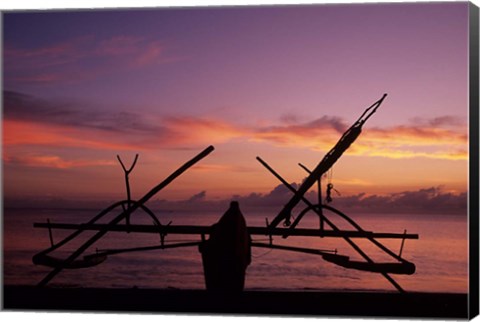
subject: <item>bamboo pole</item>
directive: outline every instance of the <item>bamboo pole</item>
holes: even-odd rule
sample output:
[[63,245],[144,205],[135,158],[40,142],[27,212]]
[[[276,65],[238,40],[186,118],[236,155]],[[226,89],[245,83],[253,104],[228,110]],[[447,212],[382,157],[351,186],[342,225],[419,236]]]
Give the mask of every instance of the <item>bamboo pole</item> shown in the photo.
[[265,248],[274,249],[284,250],[288,251],[301,252],[310,254],[319,255],[333,254],[337,251],[333,250],[320,250],[307,248],[290,246],[282,245],[276,245],[261,243],[254,242],[250,245],[253,247]]
[[129,248],[119,249],[103,250],[99,250],[99,254],[106,255],[112,255],[130,252],[146,251],[157,250],[169,249],[173,248],[186,247],[197,246],[201,244],[201,240],[197,242],[190,242],[171,244],[160,245],[150,246],[141,247]]
[[[305,198],[303,194],[298,194],[297,190],[293,187],[274,170],[264,161],[259,157],[256,159],[263,165],[279,180],[290,190],[296,195],[298,195],[302,201],[312,208],[312,210],[318,213],[314,206],[309,200]],[[360,255],[369,263],[374,264],[373,260],[357,245],[348,237],[343,237],[344,240]],[[404,293],[405,292],[401,286],[392,278],[386,273],[382,272],[381,274],[400,292]],[[340,231],[327,217],[323,216],[324,220],[332,229],[336,231]]]
[[63,265],[52,270],[37,286],[44,286],[60,272],[61,272],[62,268],[72,262],[99,239],[109,231],[108,226],[114,226],[127,216],[128,216],[140,207],[161,190],[196,163],[208,155],[214,150],[214,146],[210,146],[179,168],[159,184],[152,189],[146,194],[136,203],[131,207],[124,211],[110,222],[107,227],[99,231],[92,237],[74,252],[65,260]]
[[[127,198],[128,202],[127,207],[130,208],[131,206],[131,193],[129,181],[129,175],[132,171],[136,164],[138,159],[139,154],[136,154],[133,162],[130,168],[128,169],[127,170],[119,155],[117,155],[117,158],[124,172],[125,182],[126,186]],[[127,216],[126,217],[126,222],[128,226],[130,223],[130,215],[129,215]]]
[[[283,220],[285,220],[285,224],[289,227],[290,223],[291,212],[296,205],[301,201],[304,195],[319,178],[333,166],[333,165],[343,154],[357,138],[360,135],[362,126],[367,119],[371,116],[382,103],[387,94],[385,94],[379,100],[366,109],[359,119],[345,132],[336,144],[324,157],[321,161],[295,192],[292,197],[279,213],[272,221],[270,225],[271,227],[275,227]],[[366,114],[367,116],[363,119]]]
[[[75,232],[70,235],[66,237],[61,241],[56,244],[52,245],[51,246],[51,247],[41,252],[34,256],[41,256],[51,252],[66,244],[67,243],[72,240],[79,235],[85,230],[81,228],[78,228]],[[93,224],[111,211],[122,204],[125,201],[121,201],[115,203],[103,210],[88,222],[85,224]],[[34,228],[37,225],[42,225],[40,224],[34,224]]]
[[[35,223],[34,228],[45,228],[71,230],[75,230],[79,229],[83,230],[98,231],[107,230],[113,232],[124,232],[129,231],[135,233],[142,233],[190,235],[206,235],[210,234],[211,226],[175,225],[164,225],[160,226],[146,225],[117,225],[113,226],[108,224],[87,224],[41,223]],[[258,227],[252,226],[247,228],[249,235],[293,236],[314,237],[324,237],[341,238],[345,237],[354,238],[362,238],[407,239],[418,239],[418,234],[390,233],[376,233],[371,231],[339,230],[324,230],[301,228],[294,229],[288,228],[278,228]]]

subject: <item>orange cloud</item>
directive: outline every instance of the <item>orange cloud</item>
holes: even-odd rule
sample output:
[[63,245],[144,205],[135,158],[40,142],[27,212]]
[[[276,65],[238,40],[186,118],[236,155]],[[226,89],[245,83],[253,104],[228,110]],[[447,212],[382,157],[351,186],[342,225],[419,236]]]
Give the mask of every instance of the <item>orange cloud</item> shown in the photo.
[[252,134],[252,141],[262,141],[271,142],[276,145],[280,146],[297,147],[302,147],[317,150],[329,150],[338,140],[347,127],[339,118],[326,116],[304,124],[289,124],[285,126],[274,126],[255,130]]
[[[346,153],[352,155],[377,156],[397,159],[419,157],[456,160],[464,160],[468,158],[467,148],[468,144],[467,127],[460,124],[439,124],[437,120],[436,124],[422,125],[418,124],[398,126],[387,128],[369,128],[366,124],[362,134]],[[316,124],[315,122],[262,129],[255,132],[251,138],[255,141],[266,141],[281,146],[303,147],[316,150],[329,151],[341,136],[342,132],[337,120],[332,119]]]
[[[4,91],[5,101],[5,132],[4,145],[41,145],[78,147],[94,149],[125,150],[139,151],[147,149],[172,148],[189,148],[238,140],[257,142],[263,142],[282,147],[293,147],[327,152],[334,146],[349,125],[340,118],[325,116],[306,123],[300,123],[294,118],[284,125],[270,126],[240,126],[232,122],[215,118],[186,116],[166,117],[119,111],[114,113],[105,111],[81,108],[74,102],[67,106],[55,102],[42,100],[20,93]],[[424,120],[412,120],[410,124],[382,128],[378,127],[370,128],[366,125],[362,134],[346,153],[351,155],[384,157],[397,159],[418,157],[439,159],[464,160],[468,158],[468,144],[467,125],[451,115]]]
[[353,150],[353,155],[374,156],[381,157],[385,157],[395,159],[400,159],[420,157],[435,159],[458,160],[468,160],[468,152],[464,150],[455,151],[441,150],[430,152],[415,151],[406,149],[392,148],[380,148],[380,147],[373,149],[362,144],[358,144]]
[[143,132],[136,128],[116,130],[106,125],[94,127],[81,124],[74,125],[50,123],[38,123],[32,120],[16,120],[8,119],[3,121],[4,133],[3,144],[8,147],[16,145],[62,147],[72,147],[101,150],[126,150],[135,151],[165,148],[191,147],[200,145],[222,143],[243,136],[246,132],[242,129],[221,121],[217,120],[186,118],[169,118],[165,120],[157,119],[161,127],[147,128]]
[[113,142],[108,140],[105,136],[99,135],[99,131],[95,132],[89,131],[82,131],[76,128],[66,126],[38,123],[27,121],[4,120],[3,125],[3,146],[22,145],[56,146],[65,147],[77,147],[95,149],[122,150],[137,150],[140,148],[135,145]]
[[431,126],[429,127],[419,127],[415,125],[413,126],[398,126],[384,129],[376,128],[365,130],[363,135],[359,138],[359,142],[354,144],[352,148],[353,153],[359,155],[380,156],[397,159],[404,158],[423,157],[437,159],[464,160],[468,158],[467,148],[468,144],[467,128],[462,126],[451,129]]
[[52,155],[27,155],[29,156],[9,157],[4,157],[4,162],[10,164],[14,164],[31,167],[43,167],[61,169],[74,168],[79,167],[102,166],[107,166],[114,165],[116,162],[105,160],[65,160],[58,156]]
[[169,137],[174,141],[172,142],[198,144],[208,144],[223,143],[236,138],[244,137],[249,135],[249,130],[221,120],[205,118],[185,117],[171,117],[166,119],[164,125],[170,134]]
[[[35,145],[77,147],[93,149],[124,150],[138,151],[147,149],[168,148],[183,146],[191,147],[200,145],[224,143],[236,139],[249,140],[253,142],[268,142],[278,146],[304,148],[323,151],[329,151],[342,135],[336,128],[327,126],[317,128],[298,125],[258,129],[242,127],[220,120],[204,118],[185,117],[177,118],[157,119],[161,127],[148,130],[143,133],[113,133],[113,131],[76,126],[36,123],[32,121],[24,121],[8,120],[4,121],[4,145]],[[468,139],[464,129],[455,130],[434,128],[417,129],[405,126],[384,128],[364,129],[363,133],[346,153],[351,155],[384,157],[396,159],[417,157],[456,160],[466,160],[468,156],[467,147]]]
[[399,126],[387,129],[380,129],[378,128],[368,129],[368,134],[366,135],[371,142],[386,142],[397,145],[433,146],[444,145],[447,143],[450,145],[465,145],[468,139],[466,127],[462,128],[450,129],[434,127],[401,126]]
[[298,130],[294,127],[282,129],[278,128],[270,130],[262,130],[252,133],[251,141],[264,142],[270,142],[278,146],[297,147],[303,147],[316,150],[326,150],[332,147],[340,137],[342,135],[331,129],[318,129],[310,130],[300,129]]
[[[170,118],[164,125],[172,134],[172,143],[213,144],[240,138],[254,142],[267,142],[278,146],[304,148],[316,150],[327,151],[333,147],[347,128],[347,125],[337,118],[324,117],[305,124],[298,124],[260,128],[239,127],[221,120],[202,118],[186,117],[188,118]],[[347,152],[351,155],[384,157],[396,159],[420,157],[427,158],[457,160],[464,160],[468,158],[467,148],[468,140],[466,126],[444,127],[437,127],[433,125],[425,126],[415,124],[385,128],[371,128],[365,127],[362,134]]]
[[166,148],[189,148],[207,144],[223,143],[236,138],[247,136],[252,131],[222,120],[204,117],[160,117],[156,115],[147,115],[135,112],[111,111],[81,107],[78,103],[61,104],[55,101],[40,99],[30,95],[9,91],[4,91],[5,140],[4,145],[34,145],[69,146],[95,149],[136,150]]

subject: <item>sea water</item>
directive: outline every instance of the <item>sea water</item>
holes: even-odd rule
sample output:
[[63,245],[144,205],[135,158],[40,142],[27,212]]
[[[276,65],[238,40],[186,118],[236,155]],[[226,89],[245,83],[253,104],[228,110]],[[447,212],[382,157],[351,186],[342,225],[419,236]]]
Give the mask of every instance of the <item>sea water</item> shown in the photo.
[[[419,234],[419,240],[405,240],[401,256],[417,265],[414,275],[391,275],[405,290],[419,292],[435,292],[468,293],[468,222],[466,216],[453,215],[399,214],[349,214],[363,229],[376,232],[409,233]],[[91,268],[63,270],[48,285],[66,287],[139,288],[205,289],[201,256],[197,247],[189,247],[118,254],[110,256],[104,263]],[[247,271],[245,288],[252,290],[293,290],[396,291],[382,274],[347,269],[325,261],[320,256],[281,250],[254,247],[252,251],[252,262]],[[4,209],[3,271],[5,285],[36,285],[50,272],[52,268],[34,265],[31,260],[33,255],[50,246],[48,230],[33,227],[33,222],[45,222],[48,217],[51,222],[74,223],[85,223],[98,213],[92,210]],[[150,234],[110,232],[84,253],[91,254],[98,250],[160,245],[160,235]],[[292,237],[285,239],[275,235],[272,243],[277,244],[331,250],[358,260],[362,259],[342,238]],[[199,212],[157,212],[162,225],[172,221],[172,225],[211,225],[218,221],[223,213]],[[353,239],[375,261],[390,262],[395,260],[381,251],[368,240]],[[73,241],[53,254],[63,259],[95,233],[86,231]],[[273,218],[271,214],[255,211],[242,211],[249,226],[265,226],[265,217]],[[189,235],[169,235],[165,237],[167,243],[198,241],[201,236]],[[378,239],[395,253],[400,253],[402,239],[390,240]],[[143,213],[134,213],[131,221],[135,224],[152,224],[151,218]],[[306,216],[301,223],[302,228],[319,228],[317,216]],[[73,231],[53,230],[52,237],[54,242],[58,242]],[[331,220],[342,229],[351,229],[332,214]],[[252,236],[253,241],[268,243],[268,236]]]

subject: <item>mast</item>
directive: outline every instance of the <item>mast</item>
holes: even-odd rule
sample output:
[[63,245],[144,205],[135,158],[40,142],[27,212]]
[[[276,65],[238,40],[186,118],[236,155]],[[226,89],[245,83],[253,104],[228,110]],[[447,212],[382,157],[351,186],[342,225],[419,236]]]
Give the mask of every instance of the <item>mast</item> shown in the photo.
[[284,207],[281,211],[272,221],[269,226],[271,228],[275,228],[283,219],[286,227],[290,225],[291,213],[293,209],[302,199],[304,195],[319,178],[331,168],[334,164],[358,137],[360,135],[363,124],[376,112],[377,108],[381,105],[387,94],[385,94],[379,100],[366,109],[356,122],[345,132],[333,148],[328,152],[317,166],[305,180],[295,194]]

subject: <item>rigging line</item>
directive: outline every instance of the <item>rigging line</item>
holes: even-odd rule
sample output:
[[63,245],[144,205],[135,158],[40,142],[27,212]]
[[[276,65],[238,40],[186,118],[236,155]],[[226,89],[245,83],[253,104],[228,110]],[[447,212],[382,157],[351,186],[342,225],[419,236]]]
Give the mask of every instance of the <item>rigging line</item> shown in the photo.
[[[329,210],[335,213],[346,220],[348,222],[355,228],[359,231],[365,231],[358,224],[349,217],[336,209],[327,205],[321,204],[318,209],[320,213],[322,218],[324,216],[322,209],[324,208]],[[392,257],[402,262],[409,262],[401,257],[401,253],[398,255],[376,240],[372,237],[367,237],[367,239],[380,249],[384,251]],[[328,183],[330,184],[333,173],[333,166],[326,172]],[[298,221],[294,221],[292,228],[296,226],[302,217],[303,217],[304,213],[302,212],[299,216]],[[303,169],[309,173],[311,172],[308,168],[301,164],[300,165]],[[304,211],[308,211],[309,207]]]
[[[297,190],[294,188],[264,161],[259,157],[256,159],[263,165],[279,180],[290,190],[294,193],[297,193]],[[344,240],[368,262],[374,264],[373,260],[365,253],[361,250],[359,246],[354,243],[349,237],[343,237]],[[382,272],[381,273],[397,290],[401,292],[405,292],[401,286],[392,278],[386,273]],[[323,215],[324,220],[332,229],[336,231],[340,231],[340,229],[333,224],[328,218]],[[302,195],[299,198],[316,212],[318,213],[314,208],[313,204],[307,199]]]
[[[322,206],[322,178],[323,174],[318,178],[317,182],[317,186],[318,204]],[[319,207],[319,221],[320,231],[323,231],[324,229],[323,216],[323,212],[322,207]],[[304,215],[300,214],[297,220],[294,220],[293,227],[297,225],[300,221],[303,216]],[[299,162],[300,167],[302,167],[306,172],[310,174],[312,173],[307,167],[300,163]]]
[[251,241],[252,243],[257,242],[269,241],[271,239],[267,238],[262,238],[258,239],[252,239]]
[[274,249],[272,248],[268,250],[262,254],[258,255],[252,255],[254,254],[250,255],[254,258],[260,258],[265,256],[272,252]]

